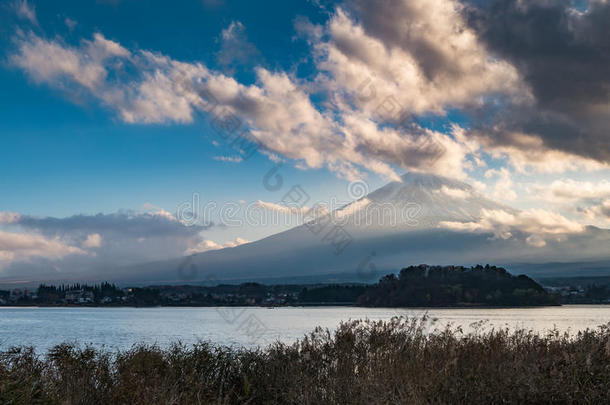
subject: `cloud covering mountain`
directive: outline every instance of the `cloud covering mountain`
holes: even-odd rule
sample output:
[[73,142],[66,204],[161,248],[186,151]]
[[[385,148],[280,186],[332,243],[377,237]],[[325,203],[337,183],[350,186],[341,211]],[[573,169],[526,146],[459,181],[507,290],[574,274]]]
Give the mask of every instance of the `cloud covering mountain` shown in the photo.
[[6,267],[3,273],[4,279],[107,279],[125,282],[203,282],[212,278],[218,280],[259,280],[265,278],[321,279],[329,274],[341,275],[349,279],[374,278],[381,272],[421,263],[455,264],[498,263],[599,260],[609,259],[606,247],[610,241],[610,231],[581,225],[556,213],[538,209],[520,211],[488,199],[466,183],[439,176],[407,173],[397,182],[392,182],[331,213],[325,207],[316,205],[296,212],[294,207],[278,205],[291,213],[302,214],[303,224],[281,233],[253,242],[240,239],[223,245],[200,237],[211,226],[187,225],[167,212],[135,213],[72,217],[63,219],[23,217],[16,214],[3,213],[4,221],[29,233],[0,233],[0,247],[5,259],[21,259]]
[[148,263],[127,268],[122,277],[127,280],[157,282],[206,282],[222,280],[300,279],[317,280],[328,280],[328,275],[358,281],[370,281],[383,272],[393,271],[407,265],[423,263],[455,264],[498,263],[544,263],[549,261],[608,260],[607,246],[610,241],[610,231],[581,225],[557,214],[542,210],[519,211],[487,199],[465,183],[433,175],[405,174],[399,182],[393,182],[330,214],[322,209],[317,216],[313,206],[304,224],[258,241],[163,262]]

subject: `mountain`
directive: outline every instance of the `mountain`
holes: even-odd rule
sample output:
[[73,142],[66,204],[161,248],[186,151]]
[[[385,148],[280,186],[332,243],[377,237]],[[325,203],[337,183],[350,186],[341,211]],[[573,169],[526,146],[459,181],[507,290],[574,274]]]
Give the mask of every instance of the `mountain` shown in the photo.
[[[408,212],[417,204],[422,210],[413,217],[417,223],[410,221],[399,224],[418,229],[436,227],[442,221],[458,221],[462,222],[478,220],[482,209],[499,209],[514,212],[515,210],[486,198],[474,190],[470,185],[456,180],[428,174],[407,173],[401,177],[402,182],[392,182],[368,195],[362,199],[347,206],[343,210],[349,211],[350,207],[362,205],[362,201],[367,201],[371,204],[380,206],[391,205],[399,212]],[[360,210],[353,214],[352,217],[360,217],[364,211]],[[372,222],[378,219],[372,218]]]
[[196,254],[189,257],[125,268],[116,276],[119,280],[174,283],[181,282],[204,282],[257,280],[278,282],[291,281],[374,281],[384,274],[406,266],[427,263],[442,265],[470,265],[480,263],[496,263],[509,268],[516,262],[528,274],[526,263],[542,264],[551,261],[568,262],[596,259],[608,259],[607,247],[610,241],[610,231],[590,227],[580,234],[564,235],[547,241],[545,246],[535,246],[522,235],[516,234],[509,237],[495,237],[489,232],[476,233],[452,230],[442,226],[447,222],[461,224],[475,223],[480,220],[484,210],[517,215],[519,211],[485,198],[468,184],[436,175],[410,173],[403,175],[400,182],[393,182],[331,213],[312,217],[302,225],[257,241],[231,248]]

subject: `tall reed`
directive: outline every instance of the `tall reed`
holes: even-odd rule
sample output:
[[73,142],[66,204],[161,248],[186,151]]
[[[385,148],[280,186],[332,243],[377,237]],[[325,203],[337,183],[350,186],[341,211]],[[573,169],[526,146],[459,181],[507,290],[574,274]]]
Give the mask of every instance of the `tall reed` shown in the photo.
[[63,344],[40,356],[32,348],[20,347],[6,349],[0,353],[0,403],[7,404],[192,404],[196,403],[211,404],[367,404],[412,403],[607,403],[610,398],[610,330],[607,325],[570,336],[554,331],[542,335],[527,331],[491,330],[468,333],[450,327],[430,332],[428,319],[395,318],[390,321],[352,321],[341,324],[333,333],[319,328],[291,345],[276,343],[264,349],[238,349],[213,345],[203,342],[190,346],[178,343],[167,349],[148,345],[136,346],[127,351],[115,352]]

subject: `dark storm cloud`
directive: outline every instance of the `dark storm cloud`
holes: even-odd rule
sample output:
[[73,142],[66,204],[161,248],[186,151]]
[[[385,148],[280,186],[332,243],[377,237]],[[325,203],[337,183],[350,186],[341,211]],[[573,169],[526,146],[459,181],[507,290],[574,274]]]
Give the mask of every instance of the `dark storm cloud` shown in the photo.
[[547,147],[573,153],[610,164],[610,143],[608,134],[610,120],[610,3],[596,0],[577,8],[574,2],[566,0],[495,0],[487,4],[472,5],[466,9],[469,22],[493,54],[510,62],[517,68],[535,97],[534,106],[515,106],[499,109],[489,126],[479,128],[493,133],[497,143],[512,143],[509,134],[513,130],[541,136]]

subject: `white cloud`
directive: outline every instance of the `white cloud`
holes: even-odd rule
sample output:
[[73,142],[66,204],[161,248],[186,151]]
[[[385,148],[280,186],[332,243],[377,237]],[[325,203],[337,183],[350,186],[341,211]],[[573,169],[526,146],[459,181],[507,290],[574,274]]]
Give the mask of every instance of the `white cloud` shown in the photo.
[[161,209],[153,212],[153,216],[156,216],[164,218],[170,221],[178,221],[178,219],[171,213],[165,210]]
[[605,226],[610,225],[610,183],[606,180],[602,180],[598,182],[584,181],[580,181],[572,179],[559,179],[547,184],[536,183],[529,190],[533,197],[554,205],[557,209],[581,216],[582,221],[598,226]]
[[13,223],[18,221],[20,217],[20,213],[10,212],[4,212],[0,211],[0,224],[3,223],[8,224]]
[[[318,69],[322,71],[317,81],[318,87],[334,95],[332,100],[340,117],[353,109],[367,119],[377,122],[394,122],[417,115],[426,114],[445,115],[447,108],[461,108],[472,111],[490,105],[499,96],[525,108],[535,102],[529,87],[513,65],[488,53],[486,46],[464,20],[463,4],[456,0],[401,0],[378,3],[362,0],[349,0],[333,14],[330,21],[324,28],[324,35],[314,30],[310,23],[298,25],[299,29],[307,35],[315,50]],[[480,141],[494,157],[506,158],[518,173],[532,172],[557,173],[572,170],[598,170],[608,166],[591,159],[549,148],[540,136],[513,133],[511,140],[503,144],[487,134],[476,132],[469,133],[470,142]],[[427,171],[451,174],[464,179],[463,169],[468,165],[464,157],[475,152],[451,146],[443,156],[453,154],[452,168],[440,160]],[[390,153],[382,158],[405,168],[418,165],[411,155],[399,161]],[[398,147],[396,154],[404,152]],[[484,163],[475,157],[474,162]],[[406,159],[412,164],[404,165]]]
[[[82,41],[79,47],[67,46],[58,39],[46,40],[31,33],[17,38],[18,51],[10,57],[12,63],[26,71],[34,81],[55,86],[78,95],[85,90],[106,105],[117,110],[121,119],[129,123],[192,122],[193,109],[206,111],[211,102],[201,95],[203,90],[217,102],[215,111],[233,115],[247,127],[251,138],[263,146],[265,152],[271,156],[279,155],[296,160],[301,167],[314,168],[326,167],[351,180],[362,177],[361,168],[380,174],[389,179],[398,180],[393,164],[406,169],[442,171],[464,176],[461,169],[466,154],[471,152],[463,141],[451,136],[420,128],[404,129],[382,127],[366,113],[338,108],[320,110],[311,101],[307,83],[301,83],[284,72],[271,72],[262,68],[257,68],[257,83],[245,87],[232,78],[209,70],[200,64],[182,63],[162,55],[146,51],[130,52],[117,43],[96,34],[93,41]],[[134,69],[138,74],[127,74]]]
[[477,233],[492,233],[496,238],[509,239],[525,233],[527,243],[539,247],[546,245],[545,239],[567,234],[580,233],[584,231],[585,227],[574,221],[568,219],[557,213],[539,209],[535,209],[513,213],[502,210],[492,210],[482,209],[480,220],[475,222],[461,222],[445,221],[440,223],[440,227],[458,231],[463,231]]
[[492,193],[492,197],[500,201],[512,201],[516,199],[517,195],[514,189],[514,183],[511,174],[509,170],[505,168],[501,168],[499,169],[490,169],[485,172],[485,177],[489,179],[490,178],[497,177],[497,179]]
[[531,235],[526,238],[526,243],[532,246],[537,247],[543,247],[547,244],[545,240],[539,235]]
[[370,205],[371,201],[367,198],[362,198],[362,199],[355,201],[344,207],[333,212],[333,214],[338,218],[343,218],[354,214],[364,209]]
[[472,197],[471,193],[465,190],[459,189],[450,188],[445,185],[443,185],[437,192],[444,194],[452,198],[459,199],[466,199]]
[[211,240],[203,240],[196,245],[191,247],[185,251],[185,254],[188,255],[205,252],[212,250],[217,250],[225,248],[220,244]]
[[31,24],[38,25],[36,14],[34,6],[29,4],[27,0],[16,0],[14,4],[15,10],[17,14],[20,18],[28,20]]
[[238,237],[234,241],[230,241],[223,244],[210,240],[205,239],[196,244],[185,251],[185,255],[190,255],[204,252],[214,250],[219,250],[221,249],[235,247],[249,242],[248,240]]
[[0,230],[0,264],[20,260],[28,260],[34,257],[38,257],[56,260],[60,259],[68,255],[84,255],[87,253],[78,247],[71,246],[62,241],[58,237],[52,238],[47,238],[38,234],[13,233]]
[[538,190],[546,189],[550,194],[551,197],[557,200],[570,201],[596,200],[601,199],[610,198],[610,182],[606,180],[603,180],[598,183],[583,181],[578,181],[570,179],[563,179],[561,180],[556,180],[547,187],[541,186],[537,186]]
[[47,271],[50,264],[58,271],[71,272],[84,275],[101,266],[120,266],[181,257],[186,249],[198,243],[201,239],[200,233],[214,225],[189,225],[177,220],[172,214],[157,207],[148,204],[144,207],[151,212],[124,211],[112,214],[78,215],[65,218],[41,218],[20,214],[2,215],[7,221],[3,222],[4,239],[0,240],[0,254],[8,267],[7,272],[26,273],[33,275]]
[[580,210],[585,216],[591,220],[598,221],[607,225],[610,225],[610,199],[607,199],[598,204],[588,207],[580,209]]
[[178,64],[174,66],[172,62],[166,58],[147,52],[142,52],[140,63],[152,64],[153,70],[144,72],[140,80],[132,83],[132,87],[122,94],[119,90],[113,88],[113,93],[117,93],[119,97],[114,107],[118,109],[123,120],[129,123],[163,123],[168,122],[189,123],[193,122],[192,111],[193,113],[192,100],[187,95],[176,91],[176,80],[183,67],[187,70],[201,70],[199,74],[205,74],[206,70],[198,66]]
[[479,134],[478,138],[486,151],[496,158],[507,159],[517,172],[525,174],[534,173],[562,173],[570,171],[599,171],[609,166],[592,159],[583,157],[564,151],[557,150],[547,147],[541,137],[534,135],[519,133],[511,133],[509,144],[497,144],[490,138],[486,138],[485,134]]
[[[500,94],[516,100],[530,100],[531,96],[513,66],[490,55],[464,20],[462,4],[455,0],[428,1],[424,0],[397,1],[374,4],[360,0],[349,0],[333,13],[327,24],[320,27],[301,21],[296,24],[300,31],[307,34],[319,73],[313,82],[301,80],[285,72],[256,68],[256,82],[247,86],[202,64],[180,62],[162,54],[144,50],[129,50],[97,33],[92,40],[84,40],[77,46],[68,45],[59,38],[48,40],[33,33],[16,36],[17,50],[10,58],[11,62],[25,71],[34,81],[57,87],[78,99],[87,93],[116,111],[122,120],[129,123],[192,123],[194,111],[232,116],[250,140],[255,141],[269,157],[293,159],[299,168],[326,168],[349,180],[362,178],[364,169],[391,180],[399,180],[398,170],[425,171],[465,179],[467,171],[486,164],[481,157],[485,146],[495,156],[509,157],[517,172],[535,166],[539,170],[563,170],[576,167],[598,167],[591,161],[569,159],[565,153],[549,151],[536,153],[536,138],[522,136],[523,145],[514,148],[479,144],[485,139],[456,126],[446,133],[423,128],[411,121],[414,115],[423,114],[444,116],[449,109],[482,107],[488,98]],[[224,45],[243,50],[245,27],[235,20],[220,34]],[[508,177],[503,172],[495,193],[504,200],[516,198]],[[311,96],[326,95],[325,101],[313,103]]]
[[217,59],[219,63],[230,71],[237,66],[246,64],[259,55],[259,52],[255,46],[248,41],[246,34],[245,26],[239,21],[232,21],[226,29],[222,30],[220,38],[221,48],[217,55]]
[[106,92],[104,86],[107,75],[105,64],[111,59],[116,57],[121,58],[129,57],[129,52],[117,43],[106,39],[100,34],[95,34],[93,41],[84,40],[79,48],[74,48],[64,45],[57,41],[47,41],[31,33],[17,39],[18,52],[10,56],[10,61],[27,72],[33,80],[39,83],[46,83],[60,86],[65,78],[70,80],[94,92],[99,92],[100,98],[111,100],[112,95]]
[[[347,95],[355,102],[360,110],[368,112],[372,116],[395,121],[399,112],[396,108],[389,111],[382,106],[383,99],[393,97],[407,114],[444,113],[447,106],[472,105],[480,102],[479,97],[496,92],[511,94],[524,92],[516,71],[510,64],[494,59],[479,42],[475,34],[463,20],[461,3],[453,0],[428,1],[424,0],[399,1],[376,3],[357,0],[348,2],[344,9],[338,8],[327,26],[328,39],[315,44],[319,69],[326,71],[328,76],[319,78],[323,84]],[[363,92],[362,88],[367,79],[372,79]]]
[[[19,49],[8,58],[12,64],[24,70],[36,83],[45,83],[62,90],[73,98],[80,98],[84,94],[92,95],[105,105],[117,110],[122,119],[129,123],[158,123],[170,120],[178,122],[192,122],[192,109],[189,100],[175,91],[175,81],[164,72],[172,63],[166,58],[145,51],[133,54],[116,42],[106,39],[102,34],[96,33],[92,41],[83,40],[77,48],[62,43],[59,39],[47,40],[31,33],[15,38]],[[137,72],[135,78],[128,74],[127,65],[133,66]],[[185,70],[198,70],[196,65],[188,65]],[[176,64],[175,67],[178,72],[183,65]],[[110,80],[110,71],[114,77]]]
[[214,156],[213,159],[219,161],[226,162],[239,163],[243,161],[243,158],[240,156]]
[[83,242],[82,246],[85,248],[96,248],[101,247],[102,243],[102,238],[100,234],[94,233],[96,234],[91,234],[87,236],[86,240]]
[[254,205],[254,207],[262,208],[263,209],[284,214],[294,214],[305,213],[310,209],[306,207],[290,207],[286,205],[269,202],[258,200]]
[[233,247],[248,243],[251,241],[238,237],[232,242],[228,242],[224,244],[228,246],[230,247]]

